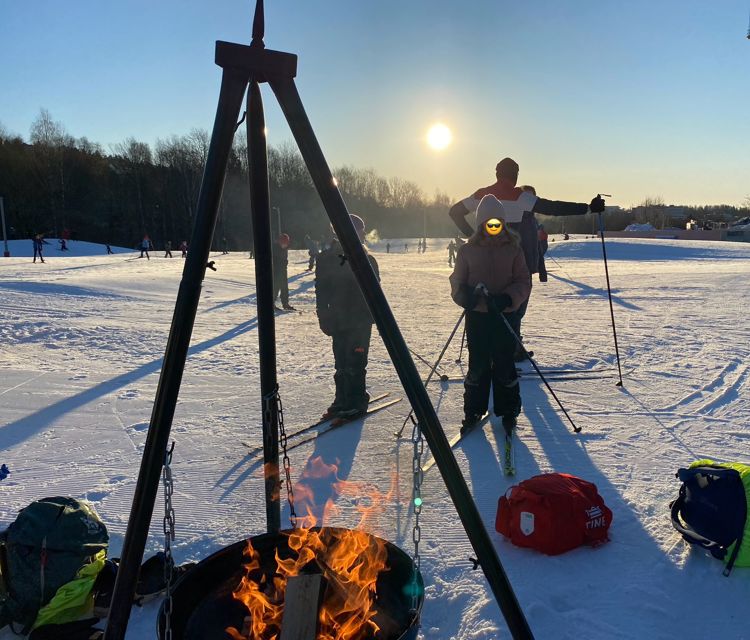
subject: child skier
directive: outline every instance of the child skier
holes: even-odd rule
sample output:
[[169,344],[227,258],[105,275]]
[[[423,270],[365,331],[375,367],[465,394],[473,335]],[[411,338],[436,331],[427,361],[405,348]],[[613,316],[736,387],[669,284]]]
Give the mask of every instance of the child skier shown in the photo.
[[[323,416],[326,420],[333,417],[350,418],[366,413],[370,395],[366,392],[366,371],[373,320],[366,302],[360,290],[353,272],[344,255],[338,239],[334,238],[330,246],[317,255],[315,276],[317,316],[321,330],[332,339],[335,368],[334,378],[336,391],[334,400]],[[364,241],[365,223],[358,215],[350,215],[360,241]],[[379,278],[378,262],[368,253],[368,258],[375,273]]]
[[502,203],[494,195],[485,195],[476,209],[476,230],[467,243],[458,249],[453,273],[450,277],[452,299],[466,310],[466,333],[469,356],[469,368],[464,385],[464,418],[461,431],[466,431],[476,424],[487,411],[491,384],[493,392],[494,414],[501,417],[506,431],[514,428],[521,406],[521,400],[514,360],[515,339],[498,313],[511,314],[528,298],[530,291],[530,277],[518,236],[507,227]]

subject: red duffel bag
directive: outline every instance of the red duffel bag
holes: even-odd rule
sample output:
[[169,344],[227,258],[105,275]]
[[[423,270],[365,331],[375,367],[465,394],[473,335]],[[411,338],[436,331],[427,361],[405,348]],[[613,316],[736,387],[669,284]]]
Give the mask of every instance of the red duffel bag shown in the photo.
[[594,546],[608,541],[608,530],[612,520],[612,512],[605,504],[594,484],[572,475],[561,473],[550,473],[535,476],[512,487],[499,500],[495,526],[496,530],[510,539],[512,543],[522,547],[532,548],[550,555],[557,555],[586,544]]

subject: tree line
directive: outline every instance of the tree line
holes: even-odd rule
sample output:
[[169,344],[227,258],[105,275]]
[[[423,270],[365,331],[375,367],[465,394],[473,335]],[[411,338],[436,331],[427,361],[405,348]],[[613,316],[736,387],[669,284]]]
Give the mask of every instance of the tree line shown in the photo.
[[[6,224],[15,238],[29,238],[38,233],[59,238],[68,229],[71,238],[134,248],[147,233],[158,248],[168,241],[177,242],[190,238],[210,137],[206,130],[194,129],[187,134],[157,140],[153,147],[132,137],[106,151],[85,137],[76,139],[43,108],[32,124],[29,140],[9,133],[0,125],[0,196],[4,196]],[[424,235],[447,237],[456,233],[446,213],[451,203],[447,195],[439,193],[429,199],[415,183],[399,178],[385,178],[370,170],[344,166],[333,171],[349,210],[360,214],[382,237],[412,237]],[[289,143],[268,149],[269,182],[272,208],[272,231],[289,233],[294,247],[304,247],[304,237],[321,238],[329,233],[329,222],[306,167],[296,147]],[[252,244],[246,136],[241,128],[237,134],[231,153],[214,239],[217,249],[226,240],[230,250],[248,250]]]
[[[4,196],[6,224],[15,238],[28,238],[38,233],[59,238],[68,229],[71,238],[134,248],[147,233],[159,249],[167,241],[189,240],[210,139],[207,130],[195,129],[184,135],[157,140],[153,147],[131,137],[107,150],[84,137],[76,139],[43,108],[32,124],[28,141],[0,127],[0,196]],[[348,208],[365,218],[368,229],[375,229],[381,237],[450,237],[458,233],[446,213],[452,203],[447,194],[437,192],[430,198],[414,183],[398,177],[386,178],[369,169],[342,166],[333,171]],[[318,239],[329,233],[329,222],[300,153],[292,143],[268,148],[268,161],[273,233],[289,233],[293,247],[303,248],[305,235]],[[249,199],[247,143],[243,128],[239,129],[232,149],[214,239],[216,249],[226,246],[234,250],[248,250],[253,243]],[[646,199],[643,207],[617,211],[606,216],[607,229],[618,230],[635,221],[671,222],[662,200]],[[596,233],[596,221],[591,215],[542,220],[550,232]],[[747,216],[750,208],[719,205],[712,207],[682,207],[685,213],[698,221]]]

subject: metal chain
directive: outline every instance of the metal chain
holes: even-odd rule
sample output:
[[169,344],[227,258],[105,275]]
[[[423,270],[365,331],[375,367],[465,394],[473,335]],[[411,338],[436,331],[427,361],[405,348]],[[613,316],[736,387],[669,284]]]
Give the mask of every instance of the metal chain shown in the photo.
[[175,513],[172,503],[174,488],[171,466],[172,456],[175,444],[174,440],[165,454],[164,464],[162,474],[165,509],[163,521],[163,528],[165,541],[164,548],[165,561],[164,566],[164,577],[166,588],[164,607],[164,640],[172,640],[171,616],[173,611],[173,602],[171,590],[174,573],[174,561],[172,553],[171,544],[175,539]]
[[421,539],[421,528],[419,520],[422,507],[421,487],[423,479],[422,463],[421,461],[424,450],[424,440],[418,422],[411,416],[413,427],[411,439],[413,446],[412,468],[413,482],[413,495],[412,500],[414,512],[414,522],[412,536],[414,547],[413,559],[414,565],[414,571],[411,592],[412,610],[417,613],[420,593],[418,579],[421,561],[419,550],[419,546]]
[[291,465],[287,450],[287,443],[288,437],[285,429],[282,402],[277,385],[274,391],[274,398],[276,405],[276,411],[278,419],[279,436],[279,440],[283,454],[282,462],[284,470],[287,494],[290,510],[290,521],[292,528],[297,528],[298,519],[295,510],[293,487],[291,479]]

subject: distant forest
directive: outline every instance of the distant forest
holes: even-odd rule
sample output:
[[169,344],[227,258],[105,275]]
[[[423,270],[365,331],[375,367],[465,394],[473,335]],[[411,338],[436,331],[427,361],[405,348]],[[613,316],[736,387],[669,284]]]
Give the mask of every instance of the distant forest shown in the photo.
[[[189,240],[210,139],[209,132],[196,128],[186,135],[157,140],[154,148],[131,137],[105,152],[98,143],[68,135],[63,124],[55,121],[44,108],[32,124],[29,142],[0,128],[0,196],[4,196],[6,223],[15,238],[27,238],[39,233],[58,238],[64,229],[70,230],[71,238],[134,248],[146,233],[158,249],[169,239],[174,245],[183,239]],[[383,178],[370,169],[343,167],[332,170],[349,210],[365,218],[368,230],[375,229],[381,237],[420,237],[426,227],[429,237],[453,236],[457,232],[447,213],[451,203],[447,195],[437,194],[430,200],[416,184],[399,178]],[[290,143],[268,149],[273,233],[278,233],[279,218],[282,232],[290,234],[294,247],[303,247],[305,234],[317,239],[329,233],[329,222],[298,149]],[[252,242],[246,139],[243,126],[238,130],[230,160],[214,240],[217,249],[225,237],[231,250],[248,250]]]
[[[6,225],[11,237],[28,238],[38,233],[59,238],[67,228],[71,238],[134,248],[146,233],[158,249],[169,239],[175,245],[183,239],[189,240],[210,139],[209,132],[198,128],[185,135],[159,139],[153,147],[132,137],[104,152],[100,145],[84,137],[77,139],[67,133],[63,124],[57,121],[43,108],[32,124],[28,142],[0,127],[0,196],[4,197]],[[458,233],[447,213],[452,203],[447,195],[439,192],[428,198],[416,184],[401,178],[383,178],[373,170],[344,166],[332,170],[349,210],[364,217],[368,228],[384,238],[413,237],[450,237]],[[303,248],[305,234],[317,239],[329,233],[328,219],[297,147],[290,143],[268,149],[273,233],[284,232],[291,236],[293,247]],[[214,239],[214,248],[223,248],[223,237],[231,250],[248,250],[252,242],[246,139],[243,126],[235,137]],[[638,213],[624,209],[606,216],[607,229],[622,229],[636,218],[640,221],[668,222],[668,209],[659,198],[646,200]],[[750,209],[723,205],[715,207],[684,207],[695,220],[726,219],[750,214]],[[587,233],[595,229],[590,215],[564,219],[543,220],[550,232]]]

